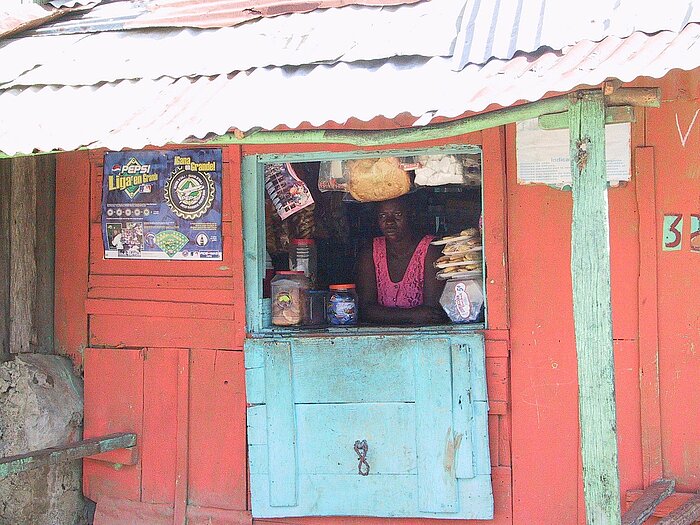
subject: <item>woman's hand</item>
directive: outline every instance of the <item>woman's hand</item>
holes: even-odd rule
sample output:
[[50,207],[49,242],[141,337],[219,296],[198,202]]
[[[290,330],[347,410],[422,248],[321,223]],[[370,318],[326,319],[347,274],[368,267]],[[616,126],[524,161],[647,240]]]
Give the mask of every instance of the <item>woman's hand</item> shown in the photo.
[[407,321],[411,324],[421,325],[434,324],[439,324],[446,321],[446,315],[442,309],[430,306],[422,305],[423,306],[418,306],[405,311],[407,315]]

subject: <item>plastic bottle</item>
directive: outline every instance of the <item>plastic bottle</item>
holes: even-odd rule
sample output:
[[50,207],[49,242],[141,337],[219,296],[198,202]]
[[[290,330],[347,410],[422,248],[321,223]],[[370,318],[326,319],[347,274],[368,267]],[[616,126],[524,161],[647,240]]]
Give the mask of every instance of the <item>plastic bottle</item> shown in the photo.
[[292,239],[290,244],[289,259],[289,264],[290,270],[301,271],[308,277],[311,282],[312,287],[316,286],[317,278],[317,249],[314,239]]

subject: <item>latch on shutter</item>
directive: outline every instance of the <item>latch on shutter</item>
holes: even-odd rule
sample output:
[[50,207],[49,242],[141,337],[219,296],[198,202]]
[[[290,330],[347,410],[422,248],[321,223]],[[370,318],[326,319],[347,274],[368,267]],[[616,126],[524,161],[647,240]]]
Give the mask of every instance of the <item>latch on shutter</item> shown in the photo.
[[358,473],[363,476],[367,476],[370,471],[370,464],[366,461],[366,457],[368,450],[368,444],[366,440],[356,440],[354,444],[354,449],[358,456],[359,463],[358,466]]

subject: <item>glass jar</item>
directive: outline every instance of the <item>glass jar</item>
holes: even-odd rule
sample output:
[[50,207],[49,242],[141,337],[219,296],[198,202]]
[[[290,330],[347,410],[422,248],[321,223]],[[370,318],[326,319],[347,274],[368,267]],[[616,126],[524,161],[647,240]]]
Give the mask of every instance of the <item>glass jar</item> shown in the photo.
[[272,280],[271,285],[272,314],[271,319],[273,325],[282,326],[291,326],[300,325],[304,319],[306,298],[306,294],[310,287],[310,280],[300,271],[278,271]]
[[327,314],[328,322],[332,325],[356,325],[358,320],[358,316],[357,297],[354,284],[338,284],[329,286],[330,292],[327,307]]
[[307,326],[315,326],[319,327],[327,325],[326,304],[328,292],[323,290],[309,290],[306,295],[307,299],[304,319],[303,324]]
[[317,267],[317,248],[314,239],[292,239],[290,244],[289,253],[289,266],[290,270],[301,271],[310,279],[312,287],[316,285]]

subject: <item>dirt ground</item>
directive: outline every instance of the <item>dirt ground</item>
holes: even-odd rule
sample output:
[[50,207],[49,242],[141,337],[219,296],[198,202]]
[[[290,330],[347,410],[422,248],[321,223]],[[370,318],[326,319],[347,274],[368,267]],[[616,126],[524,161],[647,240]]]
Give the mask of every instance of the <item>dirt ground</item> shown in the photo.
[[[0,456],[5,457],[69,443],[82,438],[83,388],[81,379],[73,374],[70,360],[57,356],[28,354],[0,364]],[[74,461],[14,474],[0,481],[0,525],[30,524],[35,525],[82,525],[87,523],[86,506],[81,487],[81,461]]]

